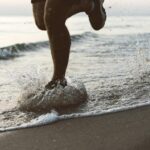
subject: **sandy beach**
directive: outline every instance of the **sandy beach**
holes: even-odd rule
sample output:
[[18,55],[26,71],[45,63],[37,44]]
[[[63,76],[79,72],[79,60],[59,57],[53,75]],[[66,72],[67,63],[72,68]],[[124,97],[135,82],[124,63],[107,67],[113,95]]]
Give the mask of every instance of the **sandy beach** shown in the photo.
[[150,148],[150,106],[145,106],[147,107],[142,107],[131,110],[109,114],[95,117],[81,118],[63,121],[58,122],[53,124],[41,127],[14,131],[2,133],[0,135],[0,150],[60,150],[149,150]]

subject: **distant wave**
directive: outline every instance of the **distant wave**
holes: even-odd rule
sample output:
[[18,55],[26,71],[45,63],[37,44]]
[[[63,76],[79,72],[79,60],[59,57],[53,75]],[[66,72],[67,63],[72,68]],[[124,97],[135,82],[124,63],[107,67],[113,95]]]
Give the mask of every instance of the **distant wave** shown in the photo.
[[48,43],[46,40],[45,42],[29,43],[25,43],[17,44],[1,48],[0,49],[0,60],[6,60],[11,58],[18,57],[20,54],[20,52],[30,51],[33,50],[44,47],[48,47]]
[[[17,44],[1,48],[0,49],[0,60],[6,60],[14,58],[20,56],[20,52],[32,51],[40,48],[48,48],[49,44],[48,41],[42,41],[44,42],[29,43],[25,43]],[[85,38],[89,37],[88,38],[96,36],[96,34],[90,32],[86,32],[82,34],[73,35],[72,34],[71,39],[74,43],[75,41],[77,42],[81,39]]]
[[99,36],[95,33],[89,32],[85,32],[81,34],[72,35],[71,38],[71,39],[73,42],[81,40],[81,39],[92,38],[98,37]]
[[[41,42],[31,43],[27,43],[17,44],[1,48],[0,49],[0,60],[4,60],[11,59],[22,55],[21,54],[20,52],[24,52],[31,51],[43,48],[47,48],[49,47],[49,43],[48,41],[45,41]],[[112,45],[112,40],[110,42],[109,39],[113,39],[114,39],[121,36],[135,38],[135,35],[116,35],[112,37],[112,36],[103,35],[99,35],[95,33],[89,32],[85,32],[81,34],[72,35],[71,38],[72,42],[76,43],[80,42],[80,43],[84,40],[89,41],[93,39],[101,38],[101,40],[106,40],[107,38],[107,43],[102,44],[104,45]],[[149,39],[150,35],[150,33],[144,33],[142,34],[137,34],[136,37],[138,40],[141,39],[145,38]]]
[[112,29],[125,28],[134,28],[136,26],[130,25],[126,24],[128,25],[110,25],[104,28],[112,28],[110,29],[114,28]]

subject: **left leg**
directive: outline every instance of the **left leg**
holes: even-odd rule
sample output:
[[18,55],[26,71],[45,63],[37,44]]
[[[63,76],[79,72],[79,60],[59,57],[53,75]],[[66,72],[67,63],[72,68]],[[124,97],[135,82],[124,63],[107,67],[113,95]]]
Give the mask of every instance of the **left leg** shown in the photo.
[[92,0],[93,4],[93,9],[89,11],[89,10],[86,12],[89,18],[89,20],[93,29],[98,30],[99,30],[104,27],[106,20],[106,14],[105,10],[103,6],[104,0]]
[[51,52],[54,66],[54,71],[52,79],[45,87],[50,89],[54,87],[57,83],[57,82],[61,82],[64,87],[66,84],[65,77],[66,69],[68,64],[70,49],[71,42],[69,33],[65,23],[67,19],[68,18],[73,15],[80,12],[86,12],[89,16],[90,22],[94,29],[99,29],[103,26],[105,21],[105,17],[103,18],[100,16],[103,15],[98,13],[96,17],[95,14],[100,12],[98,10],[99,6],[97,7],[96,8],[94,3],[94,12],[92,9],[92,4],[94,0],[44,0],[40,0],[41,2],[34,3],[33,5],[33,9],[36,25],[42,30],[47,30],[47,31],[49,38],[51,48]]

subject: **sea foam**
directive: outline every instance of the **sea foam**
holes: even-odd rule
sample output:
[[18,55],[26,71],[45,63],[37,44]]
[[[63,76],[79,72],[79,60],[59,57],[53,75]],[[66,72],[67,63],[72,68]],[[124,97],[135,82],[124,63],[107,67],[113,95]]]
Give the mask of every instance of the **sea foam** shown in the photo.
[[86,101],[88,97],[86,90],[86,89],[83,83],[78,81],[67,79],[67,86],[63,87],[63,86],[59,84],[54,88],[50,90],[42,88],[41,88],[36,91],[30,91],[23,93],[20,99],[19,104],[19,108],[21,111],[36,112],[48,112],[53,109],[66,109],[66,107],[73,107],[78,105]]

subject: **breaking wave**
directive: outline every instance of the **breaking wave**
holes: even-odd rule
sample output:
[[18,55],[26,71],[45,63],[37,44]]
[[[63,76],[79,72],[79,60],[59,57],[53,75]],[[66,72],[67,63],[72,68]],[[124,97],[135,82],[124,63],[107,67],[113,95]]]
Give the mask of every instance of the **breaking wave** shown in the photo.
[[[48,48],[49,46],[49,42],[47,41],[40,41],[42,42],[30,43],[25,43],[17,44],[5,47],[0,48],[0,60],[6,60],[21,56],[23,53],[21,52],[25,52],[37,50],[44,48]],[[76,43],[80,42],[81,44],[82,40],[91,41],[95,40],[100,38],[102,40],[100,41],[108,39],[107,40],[107,42],[105,42],[105,46],[107,45],[109,46],[116,43],[114,43],[114,39],[116,38],[121,39],[119,38],[123,35],[113,36],[113,38],[105,35],[99,35],[95,33],[89,32],[85,32],[81,34],[72,35],[71,37],[72,43]],[[136,38],[141,40],[138,41],[141,43],[142,43],[143,37],[145,40],[145,38],[149,39],[150,37],[150,33],[146,33],[142,34],[140,34],[136,35]],[[134,35],[127,35],[122,37],[127,38],[133,39]],[[115,44],[120,44],[122,43],[127,44],[126,43],[125,41],[120,41],[121,43],[117,43]],[[147,39],[147,44],[150,44],[148,40]],[[104,46],[103,43],[99,43]],[[127,42],[129,42],[128,40]],[[136,40],[135,42],[137,42]],[[126,46],[128,45],[124,45]],[[135,46],[135,43],[134,44]]]
[[1,48],[0,49],[0,59],[5,60],[12,58],[17,57],[21,55],[20,52],[22,52],[34,50],[42,47],[46,47],[48,46],[48,42],[39,42],[37,43],[25,43],[17,44]]
[[[29,43],[25,43],[17,44],[5,47],[0,48],[0,60],[6,60],[21,56],[23,54],[20,52],[24,52],[36,50],[40,48],[48,48],[49,44],[48,41],[41,41],[43,42]],[[86,32],[82,34],[73,35],[72,34],[71,39],[74,43],[75,41],[77,42],[82,39],[87,38],[85,37],[91,38],[89,37],[94,37],[97,35],[95,34],[90,32]]]

